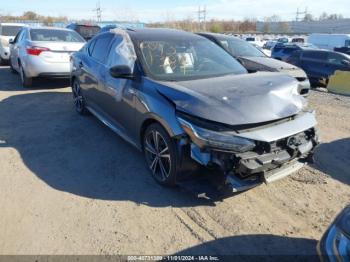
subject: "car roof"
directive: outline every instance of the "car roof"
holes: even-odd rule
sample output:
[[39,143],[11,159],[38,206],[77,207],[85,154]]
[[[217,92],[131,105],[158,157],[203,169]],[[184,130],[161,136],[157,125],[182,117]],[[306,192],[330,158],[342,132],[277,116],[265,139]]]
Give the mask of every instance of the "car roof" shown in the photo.
[[243,41],[245,41],[239,38],[234,36],[228,35],[223,34],[215,33],[199,32],[201,33],[197,33],[198,35],[205,36],[213,37],[217,39],[222,40],[234,39]]
[[180,30],[163,28],[145,28],[143,29],[126,29],[126,31],[130,36],[132,39],[139,40],[151,40],[155,38],[158,39],[173,40],[177,40],[186,37],[186,39],[192,38],[193,39],[200,39],[204,38],[198,35]]
[[97,24],[85,23],[77,23],[73,22],[75,23],[71,23],[68,25],[66,26],[74,26],[72,25],[77,26],[84,26],[97,27],[101,27]]
[[25,27],[29,29],[27,30],[42,30],[40,29],[47,30],[54,30],[69,31],[74,31],[68,28],[57,27],[41,26],[38,27],[34,26],[27,26],[29,27]]

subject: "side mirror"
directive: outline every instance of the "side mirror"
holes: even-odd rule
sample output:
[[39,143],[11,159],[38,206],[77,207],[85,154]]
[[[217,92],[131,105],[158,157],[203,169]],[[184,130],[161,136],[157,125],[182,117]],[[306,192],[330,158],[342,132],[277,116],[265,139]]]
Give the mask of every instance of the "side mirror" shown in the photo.
[[134,77],[134,76],[130,67],[125,65],[117,65],[119,66],[114,66],[109,69],[110,75],[115,78],[120,78],[133,79]]
[[10,38],[9,40],[9,44],[14,44],[15,43],[13,38]]

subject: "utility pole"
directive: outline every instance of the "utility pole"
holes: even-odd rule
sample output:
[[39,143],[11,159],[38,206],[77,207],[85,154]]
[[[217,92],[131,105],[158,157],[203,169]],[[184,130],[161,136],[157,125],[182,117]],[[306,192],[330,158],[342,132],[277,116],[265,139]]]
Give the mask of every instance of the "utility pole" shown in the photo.
[[96,5],[96,9],[92,10],[95,12],[96,12],[97,21],[100,22],[101,22],[102,18],[102,10],[100,5],[100,1],[98,1]]
[[300,21],[300,16],[302,15],[306,16],[304,15],[308,14],[308,8],[306,7],[304,12],[300,11],[299,7],[298,9],[297,7],[296,18],[296,22]]
[[203,7],[203,10],[201,6],[199,6],[198,11],[198,19],[199,27],[200,31],[202,27],[201,25],[203,24],[203,30],[206,31],[206,19],[207,13],[206,6]]

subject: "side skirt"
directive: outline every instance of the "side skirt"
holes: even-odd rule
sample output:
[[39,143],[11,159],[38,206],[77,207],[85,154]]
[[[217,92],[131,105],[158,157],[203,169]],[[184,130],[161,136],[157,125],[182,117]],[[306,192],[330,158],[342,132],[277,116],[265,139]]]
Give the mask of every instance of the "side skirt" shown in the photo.
[[98,119],[107,126],[114,132],[117,134],[127,142],[134,146],[135,147],[140,151],[142,151],[140,146],[139,146],[128,136],[123,132],[122,132],[120,128],[110,122],[110,121],[95,110],[92,108],[88,106],[85,107]]

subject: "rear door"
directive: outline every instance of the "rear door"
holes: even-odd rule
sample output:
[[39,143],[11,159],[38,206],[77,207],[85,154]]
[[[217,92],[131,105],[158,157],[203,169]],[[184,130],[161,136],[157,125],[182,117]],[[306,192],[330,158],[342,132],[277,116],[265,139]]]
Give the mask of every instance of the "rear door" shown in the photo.
[[86,98],[89,104],[96,110],[101,114],[107,114],[107,108],[106,101],[108,98],[108,93],[106,92],[104,84],[106,76],[106,63],[112,40],[114,38],[114,34],[110,33],[104,33],[94,38],[88,47],[86,55],[82,62],[81,66],[83,71],[84,83],[83,87],[86,91]]
[[328,77],[326,68],[325,70],[325,66],[327,63],[327,52],[323,51],[304,51],[302,55],[301,62],[301,67],[307,74],[311,81],[312,80],[318,80]]
[[25,32],[25,31],[23,28],[16,36],[13,42],[10,47],[10,61],[13,67],[17,70],[18,70],[19,66],[18,64],[19,52],[20,43],[24,36]]

